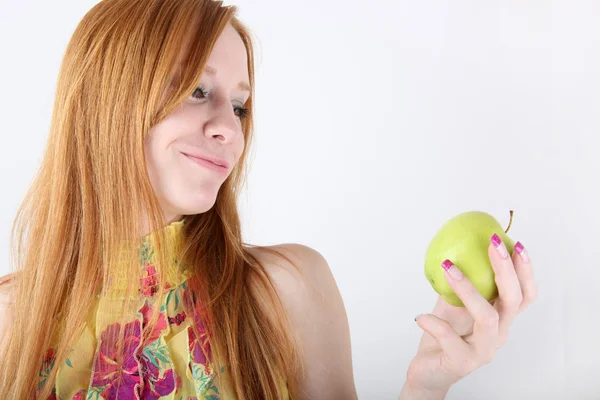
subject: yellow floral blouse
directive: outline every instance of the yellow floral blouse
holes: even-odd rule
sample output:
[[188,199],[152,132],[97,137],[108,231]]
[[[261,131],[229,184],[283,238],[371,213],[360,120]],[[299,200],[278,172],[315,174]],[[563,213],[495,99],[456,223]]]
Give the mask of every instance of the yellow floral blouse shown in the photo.
[[[167,248],[173,255],[167,274],[167,291],[162,299],[158,323],[151,337],[142,337],[142,330],[153,311],[147,298],[154,296],[158,284],[154,261],[155,254],[152,247],[152,233],[146,236],[140,249],[142,294],[136,307],[138,311],[124,327],[126,338],[123,354],[118,358],[116,346],[109,339],[111,333],[120,332],[121,328],[116,315],[111,315],[111,301],[121,301],[116,297],[102,296],[99,300],[93,314],[94,318],[88,324],[63,365],[55,366],[53,348],[49,349],[40,370],[40,380],[39,389],[43,386],[52,368],[58,367],[59,371],[50,399],[69,400],[85,400],[116,399],[123,400],[146,399],[177,400],[200,399],[213,400],[222,399],[211,365],[207,361],[210,357],[210,345],[202,333],[206,331],[200,323],[197,327],[201,338],[196,338],[188,317],[182,309],[182,303],[191,297],[186,282],[189,277],[185,269],[181,268],[176,256],[183,243],[182,228],[186,219],[169,224],[165,227],[169,244]],[[111,284],[118,288],[125,287],[124,277],[116,277]],[[123,360],[120,366],[117,359]]]

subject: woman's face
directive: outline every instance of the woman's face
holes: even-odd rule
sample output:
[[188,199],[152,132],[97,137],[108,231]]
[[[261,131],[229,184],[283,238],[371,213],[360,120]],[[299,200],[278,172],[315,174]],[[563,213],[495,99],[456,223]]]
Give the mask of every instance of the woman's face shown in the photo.
[[[237,163],[244,148],[244,139],[241,124],[244,112],[243,107],[250,94],[246,49],[237,31],[228,24],[212,51],[205,70],[195,91],[184,104],[151,129],[145,141],[145,155],[151,182],[167,218],[167,222],[178,220],[183,215],[191,215],[205,212],[213,206],[219,189]],[[220,166],[198,158],[218,159],[217,163],[226,165]]]

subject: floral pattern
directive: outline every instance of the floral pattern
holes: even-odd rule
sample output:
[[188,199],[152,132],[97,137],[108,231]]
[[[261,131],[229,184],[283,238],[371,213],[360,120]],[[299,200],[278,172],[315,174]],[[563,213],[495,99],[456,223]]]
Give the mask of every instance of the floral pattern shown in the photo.
[[46,351],[39,374],[40,382],[38,386],[38,390],[43,387],[46,382],[55,363],[55,358],[54,349],[51,348]]
[[149,297],[153,296],[158,291],[157,274],[155,266],[151,264],[147,263],[144,266],[142,275],[141,280],[141,292],[144,296]]
[[[161,284],[155,265],[155,252],[152,244],[153,234],[148,235],[140,246],[140,305],[136,316],[122,327],[117,321],[105,318],[108,314],[105,308],[99,307],[96,315],[63,364],[56,366],[54,348],[49,348],[40,369],[38,391],[44,386],[52,369],[58,367],[57,378],[51,393],[50,400],[106,400],[110,399],[131,400],[217,400],[221,398],[211,361],[211,348],[208,340],[209,330],[201,316],[204,310],[193,309],[192,304],[195,297],[187,285],[188,275],[182,272],[182,265],[176,256],[183,241],[182,230],[185,220],[169,224],[165,229],[171,245],[167,250],[172,261],[168,266],[167,281]],[[153,304],[160,306],[156,327],[144,337],[144,330],[153,312]],[[115,342],[122,330],[125,335],[124,350],[118,354]],[[155,297],[160,284],[165,286],[165,294],[160,300]],[[193,316],[186,315],[185,309],[193,311]],[[195,323],[196,333],[191,327]]]
[[[160,360],[168,364],[169,352],[167,346],[160,342],[160,338],[167,329],[167,321],[164,313],[159,313],[158,322],[148,340],[150,344],[144,348],[140,357],[140,364],[142,368],[142,375],[144,379],[143,389],[141,394],[143,399],[150,399],[154,400],[170,393],[175,389],[175,374],[172,368],[167,369],[163,372],[160,371]],[[152,307],[146,302],[141,310],[143,317],[143,326],[146,326],[153,311]]]
[[83,389],[79,391],[73,396],[72,400],[85,400],[85,399],[87,395],[87,390],[83,390]]
[[138,320],[126,324],[124,329],[125,333],[125,344],[122,354],[117,354],[115,343],[111,338],[120,333],[121,328],[118,322],[109,326],[101,335],[99,351],[96,356],[94,364],[94,373],[92,379],[92,384],[98,391],[101,387],[101,395],[105,398],[116,398],[128,400],[136,399],[135,394],[139,387],[140,382],[139,369],[139,365],[135,356],[141,342],[141,328]]

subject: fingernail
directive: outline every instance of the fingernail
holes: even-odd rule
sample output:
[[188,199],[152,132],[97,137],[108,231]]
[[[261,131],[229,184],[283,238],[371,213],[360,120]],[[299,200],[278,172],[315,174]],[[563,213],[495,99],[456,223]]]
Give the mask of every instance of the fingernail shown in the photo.
[[451,260],[446,259],[441,265],[448,273],[451,277],[452,278],[456,280],[461,280],[464,276],[462,272],[453,264]]
[[501,257],[505,259],[508,258],[508,252],[505,245],[504,244],[501,239],[497,234],[494,234],[491,238],[490,240],[494,246],[497,250]]
[[416,321],[417,321],[417,319],[423,314],[419,314],[413,319]]
[[524,262],[529,262],[529,258],[527,253],[523,245],[518,241],[515,245],[514,247],[515,251],[519,254],[523,261]]

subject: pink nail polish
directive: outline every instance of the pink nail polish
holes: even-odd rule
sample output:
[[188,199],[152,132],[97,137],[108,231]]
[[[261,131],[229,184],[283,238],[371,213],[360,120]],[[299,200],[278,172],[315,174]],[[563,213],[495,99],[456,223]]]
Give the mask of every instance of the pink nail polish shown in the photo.
[[504,244],[501,239],[497,234],[494,234],[490,239],[491,242],[497,250],[501,257],[505,259],[508,258],[508,252],[505,245]]
[[446,260],[442,262],[441,266],[446,270],[451,277],[452,278],[456,280],[460,280],[462,279],[464,275],[463,274],[450,260],[446,259]]
[[524,263],[525,262],[529,262],[529,258],[527,253],[522,243],[518,242],[517,242],[514,247],[515,251],[520,255]]

